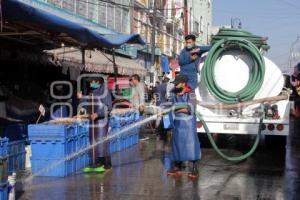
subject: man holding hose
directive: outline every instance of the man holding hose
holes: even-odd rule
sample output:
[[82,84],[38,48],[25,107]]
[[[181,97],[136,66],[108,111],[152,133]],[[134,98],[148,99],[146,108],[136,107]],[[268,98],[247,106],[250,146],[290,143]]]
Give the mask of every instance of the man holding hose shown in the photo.
[[196,107],[195,99],[191,98],[192,88],[187,84],[188,80],[187,76],[183,75],[178,75],[175,77],[173,93],[171,100],[174,108],[173,110],[174,112],[173,114],[174,124],[172,136],[171,147],[172,149],[171,158],[173,162],[172,167],[168,172],[168,176],[181,176],[183,168],[183,162],[190,161],[192,165],[190,172],[188,173],[188,177],[193,179],[198,177],[198,162],[201,157],[200,147],[200,143],[197,135],[195,113],[195,105]]

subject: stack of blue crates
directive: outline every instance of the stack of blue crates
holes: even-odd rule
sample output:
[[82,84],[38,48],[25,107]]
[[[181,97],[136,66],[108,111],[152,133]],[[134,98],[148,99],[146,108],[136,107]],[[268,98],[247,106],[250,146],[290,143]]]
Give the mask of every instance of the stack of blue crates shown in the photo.
[[0,137],[0,157],[1,159],[4,158],[8,157],[8,147],[9,139],[5,137],[3,138]]
[[75,158],[76,166],[76,170],[79,170],[89,165],[90,163],[90,156],[87,148],[90,146],[89,135],[89,121],[83,121],[79,123],[77,123],[77,134],[75,135],[76,149],[77,154]]
[[0,183],[0,200],[8,200],[8,187],[9,185],[7,181],[4,183]]
[[31,156],[32,173],[37,176],[41,176],[64,177],[70,175],[80,169],[84,167],[89,165],[90,159],[86,147],[89,146],[89,136],[88,121],[84,121],[66,125],[62,124],[54,124],[49,122],[41,124],[33,125],[29,125],[28,130],[29,138],[31,145],[32,158]]
[[8,138],[9,141],[7,145],[8,164],[7,168],[9,174],[23,170],[25,170],[25,160],[26,154],[25,149],[25,145],[27,141],[26,139],[27,135],[27,125],[25,124],[14,124],[12,125],[6,126],[4,129],[3,136]]
[[26,154],[25,147],[26,140],[24,138],[23,140],[11,141],[8,144],[8,173],[11,174],[14,172],[18,172],[25,169]]
[[117,135],[111,139],[109,145],[109,149],[111,154],[128,148],[133,146],[138,143],[139,139],[139,133],[140,127],[131,128],[126,131],[121,133],[122,134],[118,134],[118,132],[136,123],[140,120],[139,113],[131,111],[123,113],[122,113],[111,116],[109,124],[110,130],[110,134],[113,135]]
[[8,180],[7,182],[8,175],[7,171],[8,147],[8,138],[0,138],[0,200],[7,200],[8,198]]
[[26,155],[25,146],[26,141],[24,138],[23,140],[11,141],[7,138],[1,138],[0,141],[0,157],[1,159],[6,158],[7,160],[7,172],[8,174],[12,174],[13,172],[17,172],[23,170],[25,170],[25,159]]

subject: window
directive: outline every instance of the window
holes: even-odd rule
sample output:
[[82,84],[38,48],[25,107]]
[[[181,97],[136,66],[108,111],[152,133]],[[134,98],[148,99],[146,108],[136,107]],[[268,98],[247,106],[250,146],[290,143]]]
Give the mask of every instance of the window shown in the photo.
[[122,32],[126,32],[124,33],[128,32],[129,18],[129,9],[123,8],[123,12],[122,16],[123,14],[122,21]]
[[111,29],[114,29],[114,6],[110,6],[110,4],[107,9],[107,27]]
[[201,15],[200,19],[199,32],[203,32],[203,17]]
[[58,7],[61,7],[62,3],[62,0],[48,0],[47,2],[50,4],[52,4]]
[[83,2],[77,1],[77,5],[76,12],[77,14],[82,16],[86,16],[87,10],[87,3]]
[[98,23],[104,26],[107,26],[106,20],[107,20],[106,14],[107,12],[107,3],[99,2],[99,10],[98,8],[99,16]]
[[98,6],[94,6],[97,5],[98,1],[99,0],[89,0],[88,9],[88,19],[89,19],[97,23],[98,23]]
[[112,4],[107,2],[114,2],[120,4],[129,5],[131,0],[108,0],[106,2],[97,0],[87,0],[83,1],[79,0],[47,0],[48,3],[72,12],[76,14],[86,18],[98,24],[114,30],[118,32],[124,32],[128,33],[129,23],[129,7],[124,7],[116,6]]
[[63,0],[62,4],[62,8],[73,12],[77,12],[75,10],[75,0]]
[[114,18],[115,22],[115,29],[117,32],[121,32],[122,30],[122,11],[123,9],[119,7],[116,7],[115,12],[115,20]]
[[193,32],[198,34],[199,32],[199,28],[200,30],[199,26],[199,22],[195,21],[194,20],[193,31]]

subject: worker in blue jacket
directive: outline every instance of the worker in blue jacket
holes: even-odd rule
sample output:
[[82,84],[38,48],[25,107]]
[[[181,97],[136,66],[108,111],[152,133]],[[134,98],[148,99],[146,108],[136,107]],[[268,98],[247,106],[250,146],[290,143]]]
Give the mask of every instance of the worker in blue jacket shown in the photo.
[[209,47],[202,47],[196,46],[196,39],[195,35],[187,35],[185,38],[185,47],[181,52],[179,56],[180,74],[185,75],[189,78],[188,83],[192,88],[194,90],[196,89],[197,85],[197,80],[198,66],[200,62],[201,55],[209,50]]
[[[95,77],[89,79],[89,87],[90,91],[87,99],[83,100],[83,106],[86,110],[90,117],[91,122],[95,126],[90,128],[90,143],[93,144],[93,139],[91,134],[94,132],[96,142],[104,139],[108,134],[109,114],[112,109],[112,99],[111,94],[108,89],[102,77]],[[103,165],[105,169],[111,169],[111,158],[109,153],[108,144],[106,141],[96,146],[95,156],[96,158],[96,163],[92,163],[101,166]],[[78,97],[82,99],[82,94],[79,93]],[[84,107],[84,102],[86,104]]]
[[188,161],[192,162],[192,168],[188,174],[189,178],[198,178],[198,161],[201,159],[200,144],[197,133],[196,125],[195,109],[196,103],[194,98],[191,98],[192,90],[191,86],[188,85],[188,80],[187,76],[183,75],[177,75],[175,78],[172,99],[172,103],[174,107],[173,120],[173,128],[171,146],[171,158],[173,162],[172,168],[168,172],[168,176],[180,176],[183,168],[183,162]]

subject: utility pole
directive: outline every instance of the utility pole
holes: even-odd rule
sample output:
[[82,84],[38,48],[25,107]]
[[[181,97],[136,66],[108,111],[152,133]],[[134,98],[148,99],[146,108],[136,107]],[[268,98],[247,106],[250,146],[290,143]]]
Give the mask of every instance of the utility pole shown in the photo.
[[133,33],[134,31],[134,21],[135,23],[134,16],[134,3],[135,1],[134,0],[130,0],[130,33]]
[[155,54],[156,44],[155,46],[156,42],[156,12],[157,14],[156,7],[156,0],[153,0],[153,20],[152,27],[151,44],[151,62],[153,67],[155,64]]
[[187,35],[188,35],[188,13],[187,0],[184,0],[184,34]]
[[151,70],[150,77],[150,82],[154,83],[154,74],[155,62],[155,58],[156,42],[156,16],[157,18],[156,13],[157,13],[156,8],[156,0],[153,0],[153,13],[152,11],[153,17],[152,16],[153,20],[152,27],[151,44],[151,68],[154,70]]

